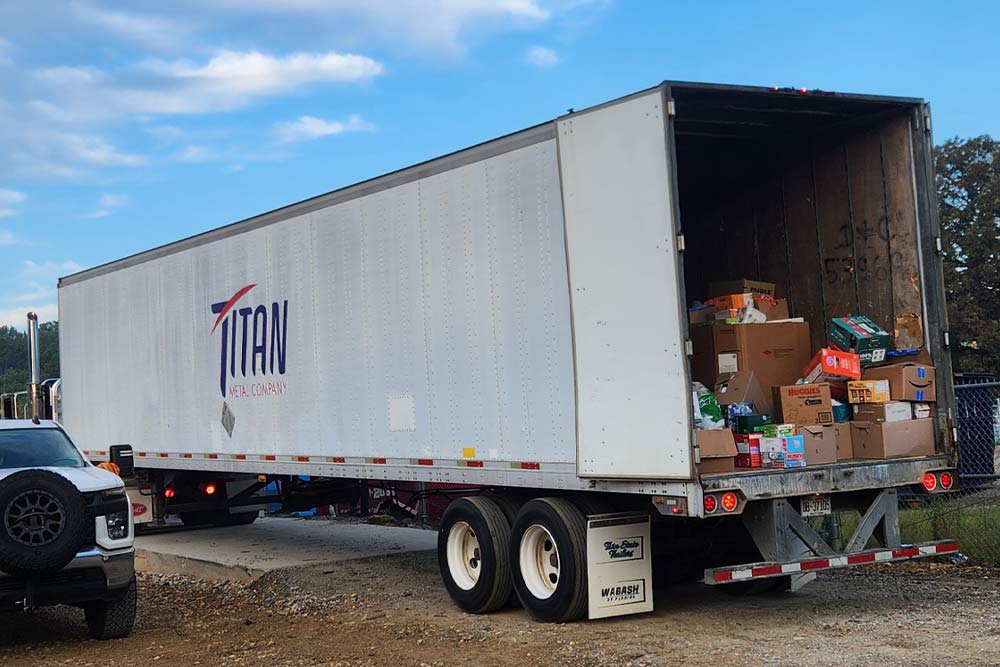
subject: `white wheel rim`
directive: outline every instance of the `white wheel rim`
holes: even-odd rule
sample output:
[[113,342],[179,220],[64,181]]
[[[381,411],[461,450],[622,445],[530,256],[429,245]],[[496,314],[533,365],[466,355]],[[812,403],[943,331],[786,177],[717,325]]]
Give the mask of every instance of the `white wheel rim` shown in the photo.
[[482,566],[481,550],[479,542],[474,531],[468,523],[460,521],[452,525],[449,531],[447,541],[447,561],[450,574],[456,585],[463,590],[471,590],[478,582]]
[[536,599],[548,599],[555,591],[559,581],[561,563],[556,543],[551,533],[542,525],[534,524],[528,527],[520,541],[519,552],[520,571],[526,588]]

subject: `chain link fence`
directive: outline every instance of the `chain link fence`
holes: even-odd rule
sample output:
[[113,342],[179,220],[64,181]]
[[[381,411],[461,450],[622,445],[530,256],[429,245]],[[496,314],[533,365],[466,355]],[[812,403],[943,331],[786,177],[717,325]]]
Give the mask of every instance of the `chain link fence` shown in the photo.
[[954,537],[960,541],[962,553],[975,563],[1000,563],[1000,384],[992,374],[967,374],[957,377],[955,386],[959,448],[959,472],[960,490],[953,494],[932,496],[916,495],[902,497],[900,520],[903,543]]

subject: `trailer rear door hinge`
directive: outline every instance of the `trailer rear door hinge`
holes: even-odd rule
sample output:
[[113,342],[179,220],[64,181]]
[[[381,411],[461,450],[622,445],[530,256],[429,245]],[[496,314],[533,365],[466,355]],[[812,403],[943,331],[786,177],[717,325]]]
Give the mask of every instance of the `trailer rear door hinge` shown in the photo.
[[684,252],[686,249],[686,245],[685,238],[684,234],[678,234],[677,237],[676,244],[678,252]]
[[676,115],[675,99],[668,99],[666,107],[667,115],[672,117]]
[[939,256],[943,254],[943,245],[941,236],[935,237],[935,242],[936,252]]
[[923,116],[924,128],[925,132],[930,133],[931,131],[931,119],[929,106],[925,104],[923,111]]
[[950,335],[948,331],[944,331],[943,334],[943,345],[945,349],[950,349]]
[[691,340],[685,340],[685,352],[687,356],[693,356],[694,351],[693,344]]

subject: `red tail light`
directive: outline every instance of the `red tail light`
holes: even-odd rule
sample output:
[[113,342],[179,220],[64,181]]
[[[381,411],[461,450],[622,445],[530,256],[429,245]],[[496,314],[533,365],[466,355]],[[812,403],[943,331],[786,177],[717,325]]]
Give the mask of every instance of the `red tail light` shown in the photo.
[[172,487],[167,487],[164,491],[164,497],[167,499],[171,499],[175,497],[175,491]]
[[731,512],[735,510],[738,504],[738,499],[735,493],[727,492],[722,495],[721,502],[723,509],[728,512]]
[[704,505],[705,513],[708,514],[714,513],[716,511],[718,504],[716,497],[707,494],[704,498]]
[[210,483],[205,485],[204,489],[205,495],[214,495],[217,490],[216,484]]
[[923,484],[924,488],[928,491],[933,491],[937,486],[937,480],[936,476],[932,473],[926,473],[923,478]]
[[953,485],[954,480],[951,473],[945,472],[940,474],[940,484],[943,489],[950,489]]

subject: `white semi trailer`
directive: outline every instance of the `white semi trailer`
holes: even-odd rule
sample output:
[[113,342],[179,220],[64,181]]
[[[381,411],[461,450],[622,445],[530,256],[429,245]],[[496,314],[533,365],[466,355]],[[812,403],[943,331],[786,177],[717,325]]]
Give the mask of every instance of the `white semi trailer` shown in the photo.
[[[957,549],[955,542],[901,545],[895,492],[949,469],[955,455],[946,315],[932,173],[928,108],[921,100],[703,84],[665,84],[417,165],[63,278],[59,290],[64,424],[93,459],[104,459],[112,443],[131,443],[153,514],[178,513],[188,521],[251,522],[262,486],[279,479],[283,501],[298,505],[354,496],[364,481],[431,482],[466,490],[444,511],[438,540],[442,577],[453,599],[465,610],[487,613],[516,596],[535,618],[554,621],[651,609],[650,564],[670,576],[691,573],[743,593],[799,586],[819,569],[940,554]],[[831,316],[862,312],[890,328],[897,348],[919,348],[937,364],[936,455],[701,475],[693,425],[687,302],[704,296],[706,280],[765,278],[784,285],[794,312],[809,322],[818,347]],[[811,509],[858,510],[863,518],[844,542],[818,533],[800,512],[805,497]]]

